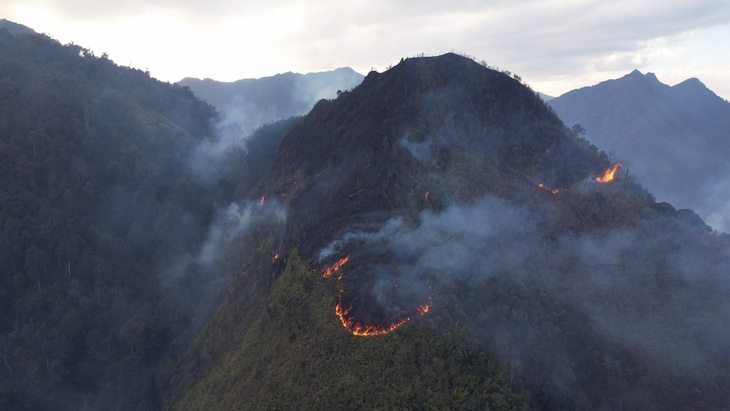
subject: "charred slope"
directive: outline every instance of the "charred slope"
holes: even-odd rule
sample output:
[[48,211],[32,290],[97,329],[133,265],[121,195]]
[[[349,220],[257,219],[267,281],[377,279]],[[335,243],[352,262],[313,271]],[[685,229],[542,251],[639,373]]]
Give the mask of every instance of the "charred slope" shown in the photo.
[[[267,203],[282,202],[287,208],[287,223],[263,235],[254,258],[237,277],[225,303],[199,340],[188,368],[198,371],[197,382],[173,407],[181,409],[278,408],[404,408],[499,409],[726,408],[730,312],[725,296],[730,292],[728,239],[711,233],[695,214],[658,203],[618,166],[612,180],[601,183],[594,178],[611,166],[595,147],[571,134],[534,93],[511,78],[450,53],[441,57],[408,59],[385,73],[370,73],[359,87],[332,101],[321,101],[283,140],[272,169],[261,186]],[[271,290],[257,313],[239,311],[246,285],[270,282]],[[231,319],[246,316],[241,327]]]

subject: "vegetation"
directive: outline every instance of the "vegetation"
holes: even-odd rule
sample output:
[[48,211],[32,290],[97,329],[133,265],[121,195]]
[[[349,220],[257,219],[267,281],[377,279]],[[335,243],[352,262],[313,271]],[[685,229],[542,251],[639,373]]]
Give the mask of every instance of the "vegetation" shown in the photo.
[[[370,73],[359,87],[318,103],[306,117],[289,119],[260,129],[244,146],[227,139],[215,111],[185,88],[155,81],[142,71],[120,67],[75,45],[63,46],[41,35],[13,36],[0,29],[0,375],[0,409],[615,409],[723,409],[730,391],[728,349],[729,238],[712,233],[694,213],[659,203],[625,172],[605,186],[592,179],[611,166],[606,156],[566,127],[519,79],[455,55],[406,59],[385,73]],[[429,311],[385,335],[368,338],[350,335],[334,311],[337,303],[345,298],[358,315],[377,320],[390,312],[378,305],[407,301],[413,289],[428,290]],[[322,251],[334,243],[332,254],[349,253],[352,258],[342,269],[343,279],[322,278],[318,272],[331,256]]]
[[[186,343],[181,338],[190,332],[196,305],[189,302],[184,306],[162,290],[163,272],[177,259],[196,251],[219,202],[227,200],[212,188],[199,185],[187,166],[189,152],[202,140],[210,137],[214,109],[195,98],[189,90],[150,79],[147,73],[119,66],[76,45],[63,46],[41,35],[13,36],[0,29],[0,204],[2,227],[0,231],[0,302],[0,343],[3,365],[0,369],[0,409],[134,409],[153,383],[152,373],[166,353],[183,349]],[[173,283],[166,292],[185,300],[199,284]]]
[[[580,137],[580,129],[568,130],[544,104],[514,79],[454,55],[406,60],[384,73],[370,73],[360,86],[332,101],[322,101],[284,139],[263,190],[288,203],[287,234],[282,247],[291,256],[283,272],[271,267],[278,279],[257,322],[239,334],[241,338],[175,407],[183,410],[236,407],[287,408],[289,404],[343,408],[459,408],[610,409],[723,408],[728,382],[724,374],[728,311],[721,302],[728,289],[728,238],[713,234],[694,213],[659,203],[625,172],[604,186],[593,179],[611,166],[606,156]],[[359,305],[359,314],[374,317],[376,273],[382,267],[399,273],[399,284],[426,282],[433,287],[431,310],[388,335],[366,338],[349,335],[333,311],[339,297]],[[335,240],[350,257],[337,288],[311,271],[322,266],[321,251]],[[433,260],[439,256],[450,261],[443,272]],[[205,347],[216,333],[214,325],[199,345]],[[460,264],[451,257],[463,250],[471,251]],[[541,182],[560,189],[555,193],[538,187]],[[416,266],[423,270],[414,278],[407,275]],[[225,303],[217,317],[231,315]]]

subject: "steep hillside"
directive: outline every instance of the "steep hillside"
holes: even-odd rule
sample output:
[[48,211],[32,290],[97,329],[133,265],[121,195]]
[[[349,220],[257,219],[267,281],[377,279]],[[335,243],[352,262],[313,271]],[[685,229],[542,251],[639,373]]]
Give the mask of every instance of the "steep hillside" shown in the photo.
[[[451,53],[440,57],[406,59],[385,73],[370,73],[360,86],[329,101],[322,101],[283,138],[271,170],[260,186],[261,211],[269,207],[286,209],[286,221],[260,233],[259,247],[234,280],[224,302],[174,376],[164,383],[163,399],[172,409],[359,409],[386,408],[505,409],[720,408],[728,406],[728,346],[730,311],[725,297],[730,290],[728,238],[712,234],[694,213],[657,202],[638,183],[584,140],[570,132],[533,92],[508,76]],[[251,286],[269,292],[256,303],[250,303]]]
[[239,262],[239,256],[227,254],[230,242],[246,243],[240,232],[263,221],[250,215],[251,206],[234,202],[266,173],[283,135],[297,122],[296,118],[258,131],[245,146],[224,144],[211,126],[218,121],[213,108],[196,98],[188,89],[154,80],[142,71],[121,67],[78,46],[60,44],[44,35],[14,35],[0,28],[0,332],[0,409],[67,410],[158,409],[154,373],[186,348],[203,325]]
[[7,30],[7,32],[15,36],[29,34],[37,34],[36,32],[28,27],[8,20],[3,18],[4,19],[0,19],[0,30]]
[[213,105],[226,115],[229,121],[237,123],[245,131],[250,131],[262,125],[278,120],[306,114],[318,100],[325,98],[332,98],[336,96],[337,91],[349,90],[358,85],[363,79],[362,75],[347,67],[325,72],[302,74],[290,72],[257,79],[244,79],[231,82],[224,82],[207,79],[184,78],[178,84],[189,87],[197,96]]
[[635,71],[619,79],[607,81],[594,86],[572,91],[548,102],[568,125],[581,124],[586,130],[586,138],[601,148],[621,159],[659,199],[670,202],[676,206],[694,209],[716,229],[730,231],[730,211],[727,207],[730,201],[730,166],[727,160],[730,154],[730,103],[721,99],[696,79],[690,79],[671,87],[660,82],[653,73],[644,74]]

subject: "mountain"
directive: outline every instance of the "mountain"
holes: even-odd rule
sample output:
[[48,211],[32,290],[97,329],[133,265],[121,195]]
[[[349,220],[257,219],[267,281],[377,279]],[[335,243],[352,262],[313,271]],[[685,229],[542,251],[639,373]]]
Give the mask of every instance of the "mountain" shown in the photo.
[[542,93],[538,93],[538,95],[543,101],[547,102],[555,98],[555,97]]
[[28,27],[8,20],[3,18],[4,19],[0,19],[0,30],[7,30],[11,34],[15,36],[29,34],[37,34],[36,32]]
[[198,96],[221,110],[231,121],[235,122],[246,131],[251,131],[263,124],[293,116],[300,116],[306,114],[316,102],[322,99],[335,97],[338,91],[350,90],[362,81],[363,76],[348,67],[343,67],[332,71],[303,74],[289,72],[259,79],[244,79],[231,82],[223,82],[207,79],[184,78],[178,84],[189,87]]
[[690,79],[671,87],[662,83],[651,72],[645,75],[636,70],[624,77],[569,92],[548,102],[551,106],[568,125],[581,124],[586,131],[586,138],[622,161],[656,197],[678,206],[695,210],[716,229],[730,232],[730,181],[727,177],[730,172],[730,164],[727,160],[730,155],[730,104],[705,87],[698,79]]
[[[212,125],[221,121],[212,107],[196,98],[188,89],[153,79],[140,70],[122,67],[77,45],[63,45],[43,35],[15,35],[0,29],[0,332],[0,410],[61,410],[158,409],[155,397],[155,373],[185,351],[215,308],[215,303],[237,268],[239,256],[229,254],[229,245],[248,246],[240,231],[256,227],[265,216],[249,216],[252,207],[233,201],[267,170],[280,140],[298,119],[273,124],[248,137],[246,147],[219,136]],[[3,21],[5,27],[19,27]]]
[[268,173],[249,195],[260,199],[261,212],[270,207],[285,210],[285,219],[259,232],[258,249],[252,250],[215,313],[188,354],[158,384],[162,402],[172,409],[361,409],[384,408],[425,409],[547,409],[680,408],[721,409],[728,406],[729,280],[730,257],[728,237],[712,233],[694,212],[655,202],[654,197],[592,145],[570,131],[536,94],[509,76],[452,53],[437,57],[409,58],[384,73],[371,72],[357,88],[320,102],[284,136]]

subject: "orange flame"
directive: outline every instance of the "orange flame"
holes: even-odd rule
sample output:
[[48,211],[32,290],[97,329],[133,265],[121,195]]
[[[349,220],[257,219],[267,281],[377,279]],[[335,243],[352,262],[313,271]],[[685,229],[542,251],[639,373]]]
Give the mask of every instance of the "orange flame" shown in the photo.
[[545,184],[541,183],[537,186],[540,188],[549,191],[553,194],[558,194],[560,191],[560,189],[554,189],[548,188]]
[[426,191],[424,197],[425,201],[428,202],[429,198],[429,193],[430,192]]
[[264,201],[265,199],[263,195],[260,199],[259,203],[259,207],[262,207],[264,205]]
[[432,303],[432,299],[429,295],[428,299],[428,303],[422,305],[417,308],[417,310],[420,315],[424,315],[425,314],[430,310]]
[[[341,299],[339,300],[335,310],[343,326],[355,336],[372,336],[383,335],[391,332],[412,319],[409,317],[396,316],[389,324],[370,324],[357,322],[354,317],[350,314],[352,307],[347,308],[343,308]],[[428,303],[422,305],[417,308],[418,314],[425,315],[429,310],[432,304],[432,300],[430,295]]]
[[[322,273],[322,278],[328,278],[343,265],[349,261],[349,255],[344,258],[339,260],[333,264],[327,267],[326,268]],[[341,279],[341,275],[338,279],[338,280]]]
[[607,183],[614,180],[615,174],[617,170],[619,167],[623,167],[621,163],[617,162],[613,167],[605,171],[603,175],[599,177],[596,177],[595,180],[600,183]]
[[354,335],[359,336],[373,336],[386,334],[396,329],[410,320],[410,317],[397,317],[389,324],[382,325],[378,324],[365,324],[356,322],[354,318],[350,314],[352,307],[345,309],[342,308],[342,303],[340,300],[336,307],[336,312],[343,326]]
[[[389,323],[383,324],[366,323],[358,322],[355,317],[351,313],[353,307],[343,308],[342,295],[345,289],[340,289],[340,295],[335,310],[336,314],[339,318],[343,326],[354,335],[359,336],[375,336],[390,333],[402,325],[411,320],[411,317],[399,315],[392,319]],[[345,264],[349,261],[349,255],[327,267],[322,272],[322,278],[327,278],[340,269]],[[430,310],[432,303],[432,299],[429,295],[428,302],[417,307],[415,311],[420,315],[424,315]],[[342,280],[343,272],[338,277],[338,281]]]
[[279,253],[276,253],[274,257],[272,259],[272,263],[274,263],[279,259],[280,255]]

